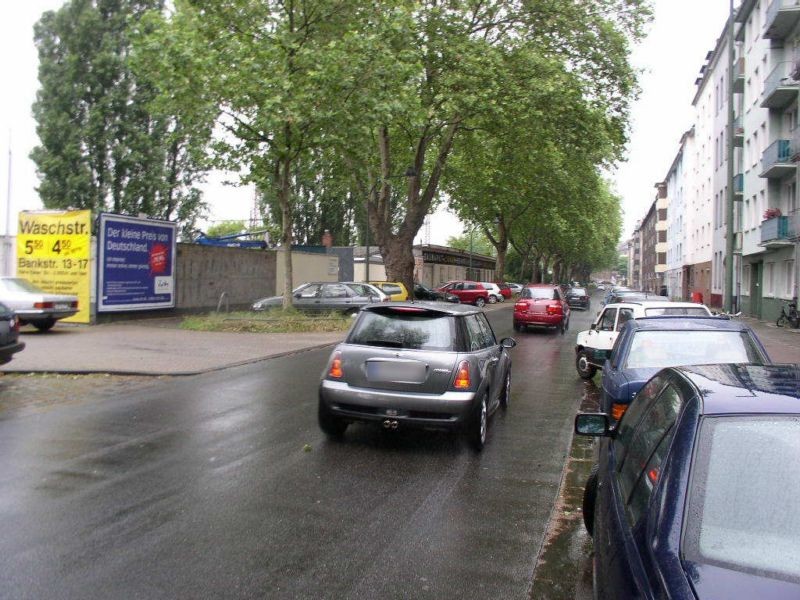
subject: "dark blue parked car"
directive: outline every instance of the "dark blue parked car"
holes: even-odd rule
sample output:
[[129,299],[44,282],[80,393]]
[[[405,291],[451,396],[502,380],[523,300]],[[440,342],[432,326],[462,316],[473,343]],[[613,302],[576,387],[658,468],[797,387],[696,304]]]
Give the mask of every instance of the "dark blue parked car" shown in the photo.
[[584,499],[584,521],[594,540],[594,580],[596,597],[620,600],[638,598],[770,600],[800,598],[800,562],[798,558],[800,481],[800,367],[796,365],[712,365],[664,369],[646,384],[615,429],[606,413],[577,415],[576,432],[601,437],[599,460],[587,482]]
[[636,319],[628,322],[622,329],[603,368],[601,410],[618,420],[633,397],[656,372],[665,367],[685,365],[736,363],[767,364],[771,362],[765,349],[752,330],[743,323],[716,317],[659,316]]

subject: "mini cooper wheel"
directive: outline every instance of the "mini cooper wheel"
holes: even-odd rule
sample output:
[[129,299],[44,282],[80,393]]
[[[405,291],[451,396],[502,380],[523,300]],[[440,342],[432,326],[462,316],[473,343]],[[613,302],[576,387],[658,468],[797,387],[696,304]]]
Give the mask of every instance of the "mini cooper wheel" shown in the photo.
[[580,350],[576,356],[576,369],[580,377],[585,380],[589,380],[593,378],[596,373],[597,368],[589,362],[587,350]]
[[342,437],[348,426],[347,422],[336,416],[331,414],[324,404],[320,401],[318,405],[318,421],[320,429],[328,436],[338,438]]
[[474,411],[468,426],[468,437],[470,444],[475,451],[479,452],[484,448],[486,440],[488,421],[488,408],[485,394]]
[[485,304],[485,302],[484,298],[480,297],[476,299],[474,303],[478,308],[482,308]]

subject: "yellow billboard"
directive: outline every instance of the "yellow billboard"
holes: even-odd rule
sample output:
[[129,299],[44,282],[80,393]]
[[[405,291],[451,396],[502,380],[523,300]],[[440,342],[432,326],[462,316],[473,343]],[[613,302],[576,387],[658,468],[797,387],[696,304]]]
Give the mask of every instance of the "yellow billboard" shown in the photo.
[[19,225],[17,239],[17,275],[28,280],[49,293],[70,294],[78,297],[78,313],[62,321],[84,323],[90,323],[90,279],[91,211],[87,210],[71,211],[24,211],[19,213]]

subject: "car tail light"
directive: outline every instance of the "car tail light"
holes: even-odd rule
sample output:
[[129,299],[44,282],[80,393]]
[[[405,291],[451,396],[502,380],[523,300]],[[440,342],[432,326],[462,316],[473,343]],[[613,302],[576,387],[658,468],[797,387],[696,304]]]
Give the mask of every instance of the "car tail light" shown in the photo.
[[52,302],[35,302],[34,304],[34,308],[39,309],[53,309],[54,307],[54,303]]
[[611,410],[611,417],[618,421],[622,418],[628,407],[628,404],[614,403],[613,402]]
[[11,325],[13,330],[17,332],[19,332],[20,326],[19,318],[17,316],[13,316],[11,321]]
[[336,352],[333,357],[330,367],[328,375],[333,378],[340,379],[343,375],[341,355],[341,352]]
[[468,361],[461,361],[459,365],[454,383],[454,388],[462,390],[470,388],[471,382],[469,371],[469,365]]
[[560,303],[547,305],[546,309],[546,313],[549,315],[563,314],[563,310],[562,305]]
[[516,302],[514,306],[514,310],[517,311],[523,311],[527,309],[527,303],[525,302]]
[[71,302],[72,309],[73,308],[77,309],[78,307],[78,301],[75,301]]

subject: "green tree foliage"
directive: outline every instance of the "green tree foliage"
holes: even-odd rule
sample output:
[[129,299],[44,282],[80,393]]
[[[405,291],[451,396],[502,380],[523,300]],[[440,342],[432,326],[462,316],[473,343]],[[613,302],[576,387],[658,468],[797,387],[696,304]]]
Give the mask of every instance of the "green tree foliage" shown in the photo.
[[199,135],[173,114],[158,111],[150,104],[156,93],[147,81],[133,73],[130,62],[130,29],[147,10],[163,10],[164,0],[69,0],[58,10],[44,13],[34,28],[40,63],[39,74],[40,87],[33,110],[41,143],[31,153],[40,177],[39,195],[47,208],[80,208],[134,215],[142,213],[152,217],[179,221],[185,232],[191,230],[204,207],[200,191],[193,186],[203,175],[202,150],[204,135]]
[[[154,30],[137,44],[138,63],[160,85],[160,105],[193,124],[220,131],[212,147],[217,166],[241,170],[244,180],[256,183],[263,196],[264,215],[282,225],[282,243],[316,242],[324,229],[330,229],[339,243],[367,237],[380,248],[389,278],[411,284],[413,265],[412,243],[427,213],[443,200],[442,183],[465,221],[479,227],[504,260],[509,244],[528,265],[545,260],[570,269],[581,234],[591,230],[594,191],[600,188],[598,169],[618,161],[625,143],[628,106],[635,92],[635,76],[628,62],[629,42],[639,36],[649,13],[643,0],[525,1],[417,0],[175,0],[175,10],[166,17],[157,11],[143,23]],[[290,301],[291,258],[286,254],[285,304]]]

